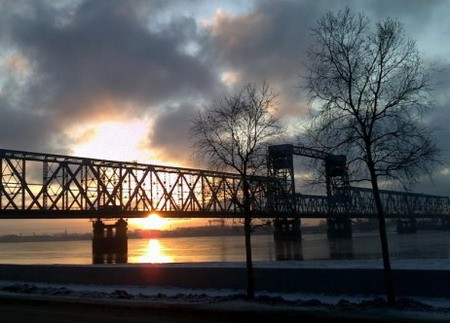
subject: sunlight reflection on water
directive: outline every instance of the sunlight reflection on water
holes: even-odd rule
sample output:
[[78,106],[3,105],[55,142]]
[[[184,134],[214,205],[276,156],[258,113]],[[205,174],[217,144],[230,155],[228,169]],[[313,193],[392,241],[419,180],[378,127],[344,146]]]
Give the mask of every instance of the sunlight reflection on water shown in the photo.
[[173,262],[174,257],[167,254],[165,250],[158,239],[150,239],[147,244],[147,248],[143,250],[145,252],[140,256],[138,256],[134,259],[130,259],[130,262],[143,263],[162,263]]

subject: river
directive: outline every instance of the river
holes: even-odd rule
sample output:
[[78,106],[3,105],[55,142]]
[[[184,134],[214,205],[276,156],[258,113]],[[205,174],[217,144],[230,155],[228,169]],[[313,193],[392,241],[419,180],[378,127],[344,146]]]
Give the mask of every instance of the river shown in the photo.
[[[216,236],[214,237],[166,238],[150,239],[129,239],[128,244],[128,263],[181,263],[204,262],[245,262],[244,238],[240,236]],[[253,256],[254,261],[300,260],[304,261],[313,260],[358,259],[381,259],[378,236],[376,232],[365,233],[354,233],[353,239],[332,241],[328,240],[325,234],[304,234],[301,243],[280,245],[275,243],[272,235],[256,235],[252,236]],[[5,264],[92,264],[91,245],[91,240],[80,241],[0,243],[0,263]],[[390,251],[392,259],[450,259],[450,233],[443,231],[430,231],[409,235],[399,235],[394,232],[389,232]]]

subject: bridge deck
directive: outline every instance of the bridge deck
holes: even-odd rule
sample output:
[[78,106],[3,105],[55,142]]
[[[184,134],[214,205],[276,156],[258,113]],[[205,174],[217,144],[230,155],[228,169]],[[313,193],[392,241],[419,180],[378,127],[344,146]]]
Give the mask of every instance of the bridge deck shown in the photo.
[[[0,213],[0,219],[23,219],[21,220],[32,219],[93,219],[97,218],[116,219],[123,218],[127,219],[132,218],[145,218],[152,212],[144,211],[125,211],[113,213],[66,210],[47,211],[37,210],[2,210]],[[325,219],[331,216],[339,217],[344,216],[353,219],[362,219],[360,218],[374,219],[378,217],[378,213],[350,213],[348,214],[340,213],[332,215],[328,214],[306,213],[274,213],[256,212],[253,217],[261,219],[290,218],[297,216],[303,219]],[[199,212],[187,212],[161,211],[157,214],[162,217],[176,219],[189,219],[197,218],[202,219],[212,218],[235,219],[244,217],[242,213],[231,213],[211,212],[207,213]],[[450,218],[450,216],[443,214],[418,214],[411,217],[418,219],[431,219]],[[411,216],[399,214],[387,214],[386,218],[398,219],[399,218],[410,218]]]

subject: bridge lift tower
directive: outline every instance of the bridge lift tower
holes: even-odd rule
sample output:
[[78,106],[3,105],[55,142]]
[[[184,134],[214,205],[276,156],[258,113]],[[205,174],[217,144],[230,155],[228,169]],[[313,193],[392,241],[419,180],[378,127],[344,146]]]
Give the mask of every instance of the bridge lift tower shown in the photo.
[[291,232],[297,230],[300,232],[300,220],[297,215],[296,209],[297,199],[301,198],[301,194],[296,194],[295,185],[293,157],[295,155],[323,160],[325,168],[325,180],[328,206],[327,223],[328,227],[327,234],[329,238],[351,238],[352,234],[351,227],[351,221],[349,217],[337,216],[337,211],[346,207],[349,199],[349,178],[345,155],[335,155],[314,149],[288,144],[277,145],[269,146],[268,153],[268,168],[269,176],[275,177],[281,179],[282,185],[275,188],[275,200],[280,200],[287,201],[288,212],[292,212],[292,218],[288,219],[278,219],[274,220],[276,237],[278,231],[282,236],[286,232]]

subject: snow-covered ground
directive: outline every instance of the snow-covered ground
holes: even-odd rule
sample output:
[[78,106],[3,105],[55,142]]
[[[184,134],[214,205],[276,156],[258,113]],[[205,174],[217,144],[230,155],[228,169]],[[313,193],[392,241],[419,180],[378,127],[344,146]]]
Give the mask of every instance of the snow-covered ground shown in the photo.
[[98,303],[105,304],[143,306],[192,306],[196,308],[203,307],[210,310],[216,308],[222,310],[236,311],[241,310],[304,310],[321,311],[325,313],[348,313],[356,315],[410,318],[420,318],[435,321],[445,321],[450,320],[450,300],[433,298],[399,299],[396,306],[389,309],[382,297],[346,296],[334,296],[314,294],[292,293],[286,294],[258,293],[254,302],[246,301],[244,294],[229,290],[195,290],[175,288],[164,288],[152,286],[112,286],[31,283],[8,281],[0,281],[0,298],[36,299],[45,301]]
[[[177,288],[169,286],[159,286],[148,284],[119,285],[87,283],[41,283],[37,280],[33,281],[6,280],[4,276],[0,276],[0,298],[38,299],[50,301],[108,303],[116,304],[123,303],[141,306],[157,306],[161,304],[168,306],[198,306],[231,310],[254,308],[263,309],[268,307],[272,309],[316,310],[330,312],[373,313],[370,315],[384,315],[430,319],[441,321],[450,321],[450,298],[415,297],[399,298],[397,305],[393,308],[388,308],[384,300],[384,295],[331,294],[292,292],[258,292],[256,301],[248,302],[245,298],[245,284],[240,284],[241,288],[226,289],[210,288]],[[151,268],[161,270],[165,268],[181,268],[189,280],[189,274],[207,268],[214,269],[220,279],[225,279],[220,269],[239,268],[245,270],[245,263],[189,263],[187,264],[150,264],[116,265],[45,266],[43,273],[57,266],[57,273],[72,274],[83,268],[118,269],[123,272],[130,270],[134,273]],[[381,260],[345,260],[327,261],[316,261],[256,262],[254,268],[283,269],[360,269],[382,269]],[[403,270],[415,270],[427,272],[429,276],[434,276],[434,271],[442,270],[445,278],[448,270],[450,278],[450,260],[397,260],[392,263],[394,269]],[[445,279],[441,285],[448,285],[450,280]],[[39,266],[31,266],[33,271],[39,270]],[[9,266],[4,266],[3,270],[10,270]]]
[[[0,296],[15,295],[53,296],[73,298],[74,299],[122,299],[147,300],[155,299],[175,302],[179,301],[193,303],[206,300],[237,298],[244,298],[244,289],[237,294],[235,290],[217,289],[206,289],[202,290],[194,289],[172,288],[165,288],[157,286],[120,286],[60,284],[36,283],[32,283],[8,281],[0,281]],[[265,299],[274,301],[299,302],[308,302],[326,305],[335,305],[342,301],[355,303],[366,302],[385,297],[381,295],[370,297],[359,295],[332,295],[297,293],[270,293],[264,292],[256,294],[259,299]],[[413,298],[418,302],[422,303],[427,306],[447,308],[450,313],[450,300],[443,298],[425,298]]]

